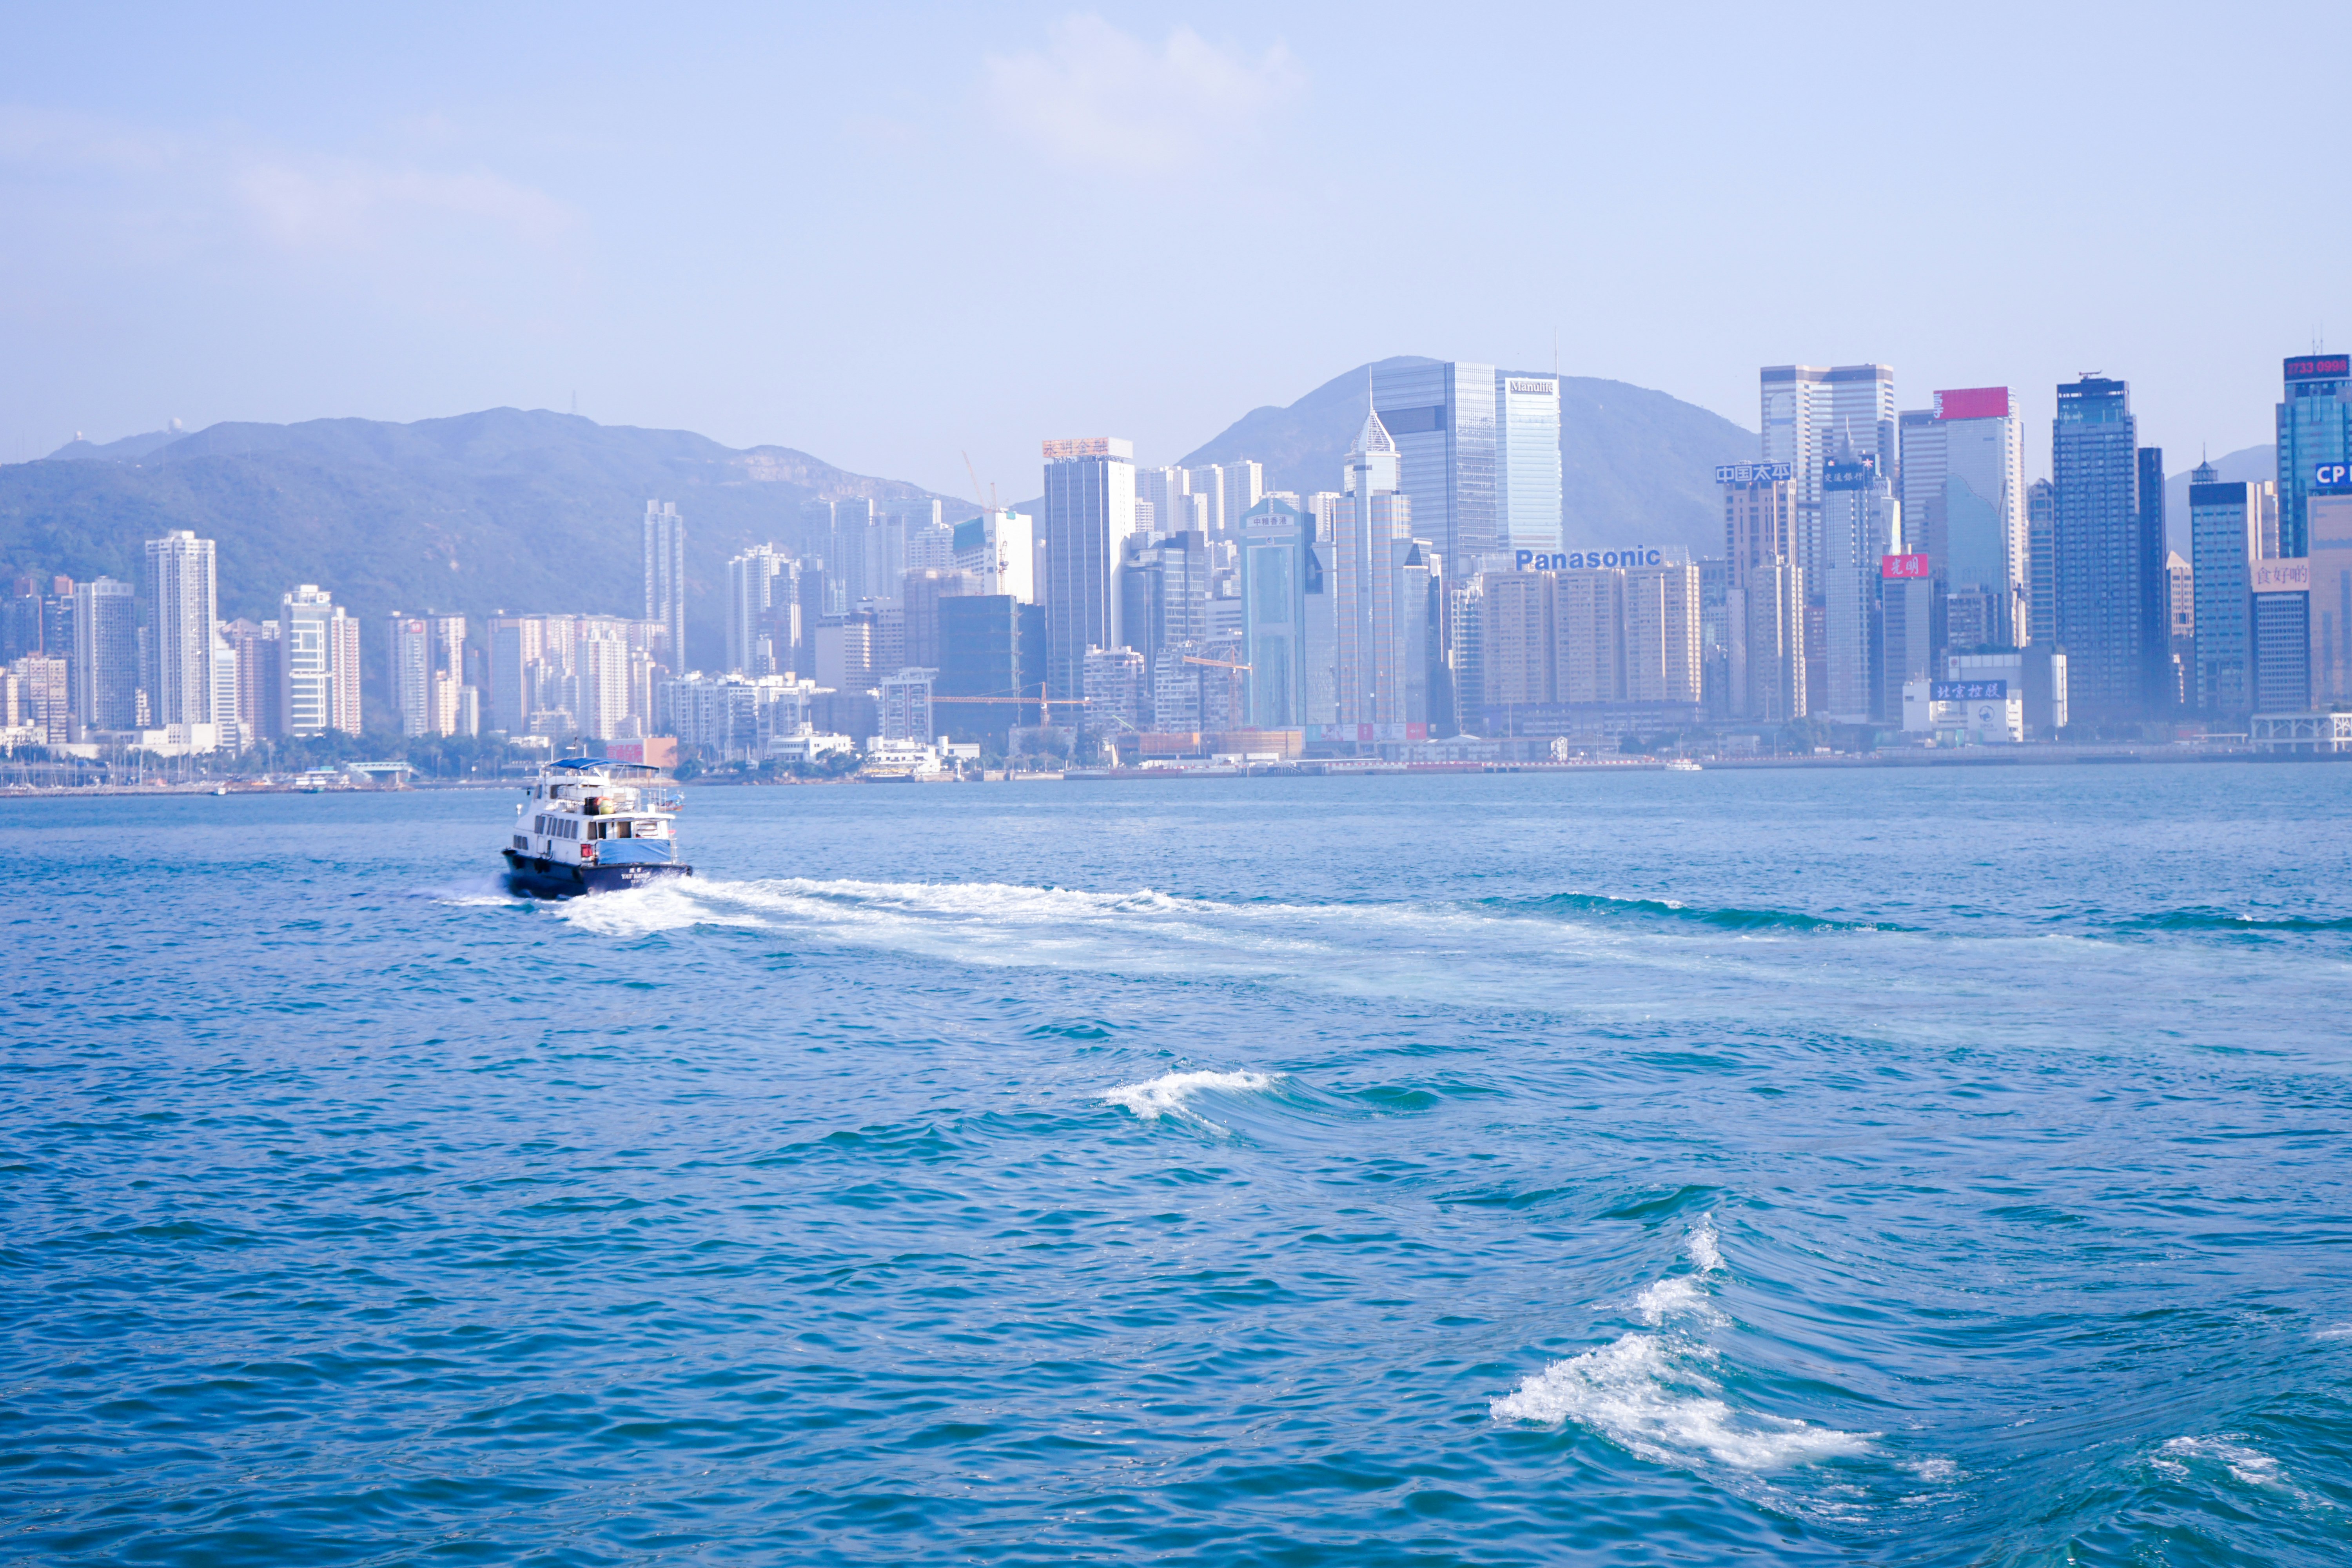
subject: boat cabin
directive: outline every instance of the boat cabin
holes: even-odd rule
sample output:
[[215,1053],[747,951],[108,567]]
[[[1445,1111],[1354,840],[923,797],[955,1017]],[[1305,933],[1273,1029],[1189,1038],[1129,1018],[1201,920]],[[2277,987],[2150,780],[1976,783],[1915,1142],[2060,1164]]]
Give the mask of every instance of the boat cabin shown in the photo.
[[516,856],[561,865],[671,864],[677,859],[677,798],[662,786],[657,768],[575,757],[548,764],[528,788],[511,846]]

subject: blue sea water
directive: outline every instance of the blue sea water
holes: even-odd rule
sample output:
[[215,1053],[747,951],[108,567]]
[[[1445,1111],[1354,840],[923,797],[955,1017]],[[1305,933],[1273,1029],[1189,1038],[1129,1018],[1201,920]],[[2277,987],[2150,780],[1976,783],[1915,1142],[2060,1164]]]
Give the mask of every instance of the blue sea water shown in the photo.
[[691,882],[551,906],[505,898],[487,868],[513,810],[499,793],[19,801],[0,808],[11,965],[0,1124],[0,1562],[54,1563],[2338,1563],[2352,1554],[2352,768],[2215,765],[688,791]]

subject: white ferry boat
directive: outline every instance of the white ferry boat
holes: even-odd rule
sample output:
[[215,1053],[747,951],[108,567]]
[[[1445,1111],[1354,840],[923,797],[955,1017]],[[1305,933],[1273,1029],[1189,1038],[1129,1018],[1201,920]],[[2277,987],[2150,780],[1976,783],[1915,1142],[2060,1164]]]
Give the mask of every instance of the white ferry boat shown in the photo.
[[561,897],[625,889],[691,873],[691,867],[679,858],[677,831],[677,800],[656,767],[591,758],[568,758],[544,765],[528,789],[510,844],[501,851],[512,889],[540,897]]

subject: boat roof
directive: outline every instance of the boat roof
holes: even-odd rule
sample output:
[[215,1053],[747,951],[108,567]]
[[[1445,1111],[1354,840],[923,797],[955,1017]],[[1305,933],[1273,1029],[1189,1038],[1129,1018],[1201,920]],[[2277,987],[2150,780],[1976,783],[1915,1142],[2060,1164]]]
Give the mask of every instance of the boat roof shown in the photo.
[[630,773],[657,775],[663,772],[661,768],[647,764],[598,758],[577,757],[556,760],[548,764],[549,769],[573,772]]

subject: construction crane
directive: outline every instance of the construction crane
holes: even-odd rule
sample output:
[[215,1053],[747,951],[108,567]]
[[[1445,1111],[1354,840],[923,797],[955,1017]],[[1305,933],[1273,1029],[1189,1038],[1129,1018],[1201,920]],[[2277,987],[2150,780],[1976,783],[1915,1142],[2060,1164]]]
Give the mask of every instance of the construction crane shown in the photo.
[[984,499],[981,495],[981,485],[974,468],[969,457],[968,450],[961,453],[966,465],[968,473],[974,486],[976,500],[992,514],[999,510],[996,501],[994,485],[990,486],[988,494]]

